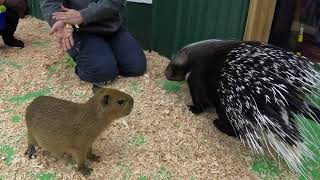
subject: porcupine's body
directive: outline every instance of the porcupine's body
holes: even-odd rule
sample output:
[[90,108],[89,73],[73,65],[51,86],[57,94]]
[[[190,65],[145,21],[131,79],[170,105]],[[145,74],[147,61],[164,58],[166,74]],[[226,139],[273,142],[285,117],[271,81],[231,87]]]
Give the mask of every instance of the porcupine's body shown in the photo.
[[[258,42],[242,42],[232,41],[226,44],[217,45],[217,41],[214,40],[206,42],[204,51],[200,52],[199,50],[205,43],[201,42],[190,45],[180,50],[177,56],[176,61],[172,61],[166,69],[166,77],[170,80],[181,80],[181,74],[188,74],[187,79],[193,102],[189,109],[196,114],[200,113],[210,106],[215,106],[219,119],[213,122],[219,130],[229,135],[238,137],[254,151],[260,153],[264,152],[263,146],[273,149],[282,156],[291,168],[297,172],[304,173],[300,166],[302,162],[302,156],[312,157],[312,153],[306,146],[294,118],[294,114],[302,114],[318,122],[320,117],[320,110],[306,101],[303,96],[313,91],[311,90],[320,84],[320,76],[311,63],[305,57],[299,57],[280,48]],[[176,67],[181,67],[181,61],[185,68],[184,71]],[[207,47],[211,44],[211,50]],[[203,55],[193,56],[199,53]]]

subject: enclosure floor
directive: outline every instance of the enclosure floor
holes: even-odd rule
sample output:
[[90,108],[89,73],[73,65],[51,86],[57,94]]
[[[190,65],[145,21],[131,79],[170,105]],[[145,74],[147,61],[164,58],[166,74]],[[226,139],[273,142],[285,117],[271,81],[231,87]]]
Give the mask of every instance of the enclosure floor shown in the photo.
[[[176,91],[169,87],[170,83],[166,81],[163,72],[169,60],[153,52],[145,52],[148,60],[147,73],[141,77],[133,78],[124,78],[120,77],[108,87],[119,89],[130,94],[134,97],[135,103],[132,113],[128,116],[118,120],[97,139],[94,145],[94,152],[102,157],[101,162],[88,162],[94,173],[86,179],[232,179],[258,179],[252,168],[257,159],[241,142],[220,132],[211,124],[216,115],[212,112],[197,116],[189,112],[187,106],[190,101],[185,84],[180,87],[176,84]],[[39,151],[35,159],[29,160],[23,155],[27,146],[24,114],[27,106],[34,98],[40,95],[48,95],[76,102],[84,102],[92,96],[90,84],[80,81],[75,74],[71,63],[67,63],[66,55],[56,48],[56,44],[53,38],[48,35],[48,26],[44,22],[28,17],[20,21],[16,36],[25,42],[25,49],[16,49],[6,48],[0,39],[0,158],[0,179],[85,179],[82,175],[76,171],[76,164],[65,156],[57,156]],[[261,164],[262,171],[266,170]]]

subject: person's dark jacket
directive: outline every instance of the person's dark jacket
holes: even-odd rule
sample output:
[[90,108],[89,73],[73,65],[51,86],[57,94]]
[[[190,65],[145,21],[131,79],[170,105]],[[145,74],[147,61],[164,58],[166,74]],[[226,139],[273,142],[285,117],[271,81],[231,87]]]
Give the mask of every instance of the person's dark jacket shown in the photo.
[[84,18],[84,23],[78,26],[81,28],[78,30],[92,33],[104,35],[109,35],[117,31],[121,27],[122,23],[122,19],[120,13],[121,9],[125,6],[127,0],[40,0],[40,6],[44,19],[47,20],[50,26],[54,25],[54,21],[52,18],[52,13],[60,11],[62,5],[68,8],[78,10]]

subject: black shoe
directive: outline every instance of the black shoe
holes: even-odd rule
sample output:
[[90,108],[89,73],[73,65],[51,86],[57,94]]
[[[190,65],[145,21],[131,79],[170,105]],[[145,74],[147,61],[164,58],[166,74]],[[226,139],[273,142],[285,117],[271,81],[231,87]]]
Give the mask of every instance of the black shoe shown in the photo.
[[8,46],[13,47],[24,48],[24,43],[20,40],[17,39],[13,37],[9,38],[3,39],[5,45],[6,44]]

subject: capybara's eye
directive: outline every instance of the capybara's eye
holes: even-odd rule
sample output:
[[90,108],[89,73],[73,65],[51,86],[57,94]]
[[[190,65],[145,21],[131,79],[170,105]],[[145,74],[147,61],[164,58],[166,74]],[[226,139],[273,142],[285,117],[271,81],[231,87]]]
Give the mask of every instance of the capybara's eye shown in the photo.
[[110,99],[109,95],[105,95],[102,100],[102,101],[104,105],[108,105],[109,103],[109,99]]
[[125,102],[126,101],[122,99],[117,101],[119,105],[123,105]]

